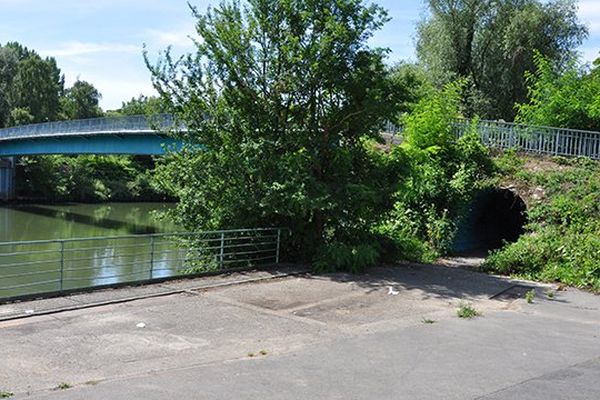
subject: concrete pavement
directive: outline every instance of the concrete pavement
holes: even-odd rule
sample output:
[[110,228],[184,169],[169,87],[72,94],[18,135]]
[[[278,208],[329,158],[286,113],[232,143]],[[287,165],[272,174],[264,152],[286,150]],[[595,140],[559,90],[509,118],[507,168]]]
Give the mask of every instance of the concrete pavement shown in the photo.
[[[308,275],[220,288],[194,290],[174,295],[0,323],[0,390],[14,392],[17,399],[302,399],[596,399],[600,397],[600,297],[574,290],[556,292],[553,300],[544,294],[549,287],[535,286],[537,296],[533,304],[527,304],[522,296],[532,285],[458,269],[435,266],[403,266],[375,269],[365,276],[338,274],[320,277]],[[484,315],[469,321],[457,318],[456,308],[466,300]],[[71,389],[52,390],[65,382]]]

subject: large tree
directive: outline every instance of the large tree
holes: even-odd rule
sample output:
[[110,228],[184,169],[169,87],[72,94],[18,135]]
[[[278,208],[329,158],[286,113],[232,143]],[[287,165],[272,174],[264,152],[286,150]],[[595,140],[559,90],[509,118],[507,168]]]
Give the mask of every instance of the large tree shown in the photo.
[[[64,91],[64,78],[54,58],[49,57],[44,59],[35,52],[17,43],[11,42],[0,48],[0,109],[0,126],[13,125],[25,121],[42,122],[55,120],[59,118],[61,109],[60,99]],[[28,114],[31,118],[21,118]],[[16,115],[17,119],[10,117]]]
[[99,101],[102,97],[99,91],[90,83],[85,81],[77,80],[72,87],[67,89],[63,98],[62,99],[62,111],[67,119],[84,119],[100,117],[104,114],[99,106]]
[[238,0],[226,0],[203,15],[194,9],[197,20],[196,52],[175,62],[167,52],[156,66],[148,63],[154,78],[154,84],[177,117],[189,130],[179,134],[190,144],[186,150],[174,156],[164,180],[180,197],[179,220],[189,229],[282,225],[292,228],[296,245],[302,246],[304,257],[310,257],[323,241],[351,237],[378,212],[376,186],[384,184],[371,175],[372,161],[366,150],[365,139],[377,137],[379,127],[397,105],[384,63],[385,50],[369,48],[368,40],[387,20],[386,12],[380,7],[360,0],[249,0],[242,5]]
[[471,89],[465,97],[466,114],[478,113],[486,117],[511,119],[515,116],[514,103],[525,101],[527,94],[524,73],[535,69],[534,54],[538,52],[554,62],[565,63],[575,55],[575,49],[587,35],[586,28],[578,21],[576,0],[553,0],[546,2],[538,0],[428,0],[430,16],[420,23],[418,30],[417,51],[420,62],[426,67],[436,83],[441,85],[458,78],[468,78],[471,83]]

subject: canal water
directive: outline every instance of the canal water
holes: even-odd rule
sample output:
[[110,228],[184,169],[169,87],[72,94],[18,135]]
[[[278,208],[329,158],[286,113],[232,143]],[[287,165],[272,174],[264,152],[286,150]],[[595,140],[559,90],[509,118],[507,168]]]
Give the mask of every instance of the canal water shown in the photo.
[[0,242],[44,240],[128,235],[171,232],[179,230],[177,226],[169,220],[159,218],[160,213],[173,207],[175,204],[155,203],[108,203],[102,204],[43,205],[4,206],[0,208]]
[[[36,205],[8,206],[0,207],[0,299],[9,297],[114,284],[123,282],[170,276],[178,273],[178,262],[182,257],[175,246],[165,238],[136,237],[135,235],[171,233],[181,231],[175,224],[158,215],[175,206],[171,204],[151,203],[108,203],[110,204]],[[9,242],[23,242],[49,241],[41,243],[19,244],[5,244]],[[58,240],[88,238],[83,241],[62,242]],[[117,237],[134,236],[127,239],[111,239],[106,237]]]

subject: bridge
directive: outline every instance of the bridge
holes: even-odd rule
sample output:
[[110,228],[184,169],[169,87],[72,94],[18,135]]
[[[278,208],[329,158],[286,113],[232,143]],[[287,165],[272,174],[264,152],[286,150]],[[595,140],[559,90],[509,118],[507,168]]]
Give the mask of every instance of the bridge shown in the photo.
[[70,121],[59,121],[0,129],[0,157],[59,154],[68,155],[92,154],[103,155],[125,154],[136,155],[163,155],[166,147],[179,144],[165,133],[173,126],[173,117],[168,114],[160,114],[149,119],[144,116],[112,117]]
[[[52,122],[0,129],[0,198],[8,199],[14,195],[14,158],[20,156],[59,154],[68,155],[93,154],[102,155],[163,155],[167,150],[181,147],[182,143],[166,134],[174,124],[174,116],[167,114],[160,114],[149,118],[142,116],[113,117],[71,121]],[[529,126],[502,122],[481,120],[477,124],[477,131],[485,145],[492,148],[513,149],[531,153],[572,157],[588,157],[595,160],[600,160],[600,132],[576,130],[538,126]],[[392,145],[402,142],[402,129],[388,123],[382,130],[382,134]],[[457,138],[470,130],[470,121],[456,121],[455,127]]]
[[166,134],[169,129],[173,127],[173,116],[168,114],[160,114],[149,119],[144,116],[112,117],[70,121],[61,121],[44,123],[0,129],[0,198],[8,199],[14,196],[14,169],[15,157],[21,156],[48,155],[56,154],[71,155],[94,154],[99,155],[164,155],[167,149],[180,147],[181,143]]

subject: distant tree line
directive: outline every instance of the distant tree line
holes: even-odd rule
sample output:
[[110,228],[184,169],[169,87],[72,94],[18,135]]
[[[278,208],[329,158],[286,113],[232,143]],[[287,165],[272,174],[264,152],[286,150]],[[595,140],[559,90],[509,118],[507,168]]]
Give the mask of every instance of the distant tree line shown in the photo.
[[65,87],[65,79],[54,57],[42,57],[34,50],[28,48],[17,42],[10,42],[0,46],[0,128],[35,123],[63,120],[85,119],[100,117],[107,115],[130,115],[160,112],[160,103],[157,97],[139,96],[123,103],[121,109],[105,113],[99,105],[102,95],[93,84],[79,79],[70,87]]

